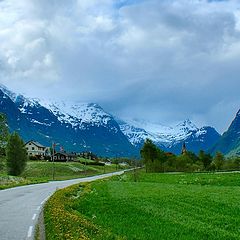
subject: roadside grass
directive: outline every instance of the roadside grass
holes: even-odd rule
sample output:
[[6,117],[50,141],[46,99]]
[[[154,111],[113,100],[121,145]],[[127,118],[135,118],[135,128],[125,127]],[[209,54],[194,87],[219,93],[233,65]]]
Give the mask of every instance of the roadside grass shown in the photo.
[[96,225],[90,220],[88,220],[83,216],[73,209],[73,204],[75,200],[91,192],[90,184],[81,184],[68,187],[67,190],[65,188],[63,191],[59,190],[54,194],[46,204],[44,210],[44,218],[46,233],[46,239],[56,239],[54,240],[63,239],[80,239],[84,240],[89,239],[89,236],[96,235],[102,239],[109,234],[105,231]]
[[138,182],[132,181],[135,179],[131,173],[112,178],[108,181],[104,180],[82,185],[77,185],[58,191],[47,203],[45,210],[46,231],[48,240],[57,239],[94,239],[98,240],[107,239],[165,239],[195,240],[210,239],[216,240],[235,239],[240,239],[240,207],[239,203],[240,195],[240,173],[213,174],[198,173],[190,174],[147,174],[140,171],[138,174]]
[[40,181],[34,180],[36,181],[30,180],[28,180],[24,178],[20,177],[11,176],[5,175],[0,175],[0,190],[1,190],[13,187],[25,185],[37,183],[43,182],[44,181]]
[[[107,173],[111,172],[116,171],[116,165],[108,166],[93,166],[89,165],[85,166],[85,165],[79,162],[55,162],[55,163],[44,161],[28,161],[26,168],[22,174],[18,177],[12,176],[7,175],[7,171],[5,166],[1,169],[0,174],[0,190],[3,189],[19,186],[30,184],[41,183],[47,182],[53,180],[53,169],[54,171],[54,180],[65,180],[84,177],[90,176]],[[122,170],[119,167],[118,170]]]
[[78,161],[84,164],[85,162],[89,163],[94,162],[94,161],[90,159],[86,159],[81,157],[78,157]]

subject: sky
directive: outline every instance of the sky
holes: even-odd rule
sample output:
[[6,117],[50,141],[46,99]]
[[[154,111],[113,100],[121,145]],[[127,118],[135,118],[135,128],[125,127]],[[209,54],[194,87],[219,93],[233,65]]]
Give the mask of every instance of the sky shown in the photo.
[[22,0],[0,0],[0,82],[12,90],[23,93],[31,97],[79,102],[95,102],[99,104],[107,111],[121,118],[134,118],[169,125],[174,124],[185,119],[190,119],[199,126],[208,125],[214,126],[220,133],[226,130],[240,107],[240,6],[238,1],[175,0]]

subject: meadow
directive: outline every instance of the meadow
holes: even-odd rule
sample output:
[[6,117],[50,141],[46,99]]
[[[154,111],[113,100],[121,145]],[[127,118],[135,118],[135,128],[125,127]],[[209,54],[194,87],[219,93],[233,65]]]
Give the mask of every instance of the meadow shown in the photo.
[[[3,189],[11,187],[29,184],[39,183],[46,182],[53,180],[53,170],[54,172],[54,180],[65,180],[84,177],[116,171],[116,165],[104,166],[97,166],[85,165],[82,159],[79,158],[79,162],[55,162],[55,163],[44,161],[28,161],[26,167],[24,171],[21,175],[16,177],[7,175],[7,171],[5,166],[3,166],[0,172],[0,189]],[[83,162],[81,164],[80,160]]]
[[88,184],[76,185],[66,189],[58,191],[48,202],[45,208],[45,216],[47,239],[107,239],[172,239],[192,240],[201,239],[240,239],[240,207],[239,203],[240,195],[240,173],[210,173],[152,174],[147,174],[141,171],[137,173],[137,177],[130,173],[117,177]]

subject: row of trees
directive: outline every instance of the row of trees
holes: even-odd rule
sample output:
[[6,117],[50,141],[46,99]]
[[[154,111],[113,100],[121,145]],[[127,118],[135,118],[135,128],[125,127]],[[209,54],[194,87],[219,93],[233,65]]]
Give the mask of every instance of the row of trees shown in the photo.
[[26,166],[27,158],[27,152],[24,146],[24,142],[16,132],[10,134],[8,130],[8,127],[6,118],[4,114],[0,114],[0,153],[2,162],[0,164],[0,168],[3,168],[5,164],[6,165],[8,174],[10,175],[17,176],[21,174],[24,170]]
[[224,155],[218,152],[213,156],[201,150],[198,155],[194,154],[193,152],[187,151],[183,154],[177,156],[171,153],[167,153],[158,148],[151,140],[147,139],[140,153],[145,165],[147,172],[153,172],[176,171],[186,171],[190,172],[197,171],[204,171],[227,170],[240,170],[240,158],[236,157],[231,159],[225,159]]

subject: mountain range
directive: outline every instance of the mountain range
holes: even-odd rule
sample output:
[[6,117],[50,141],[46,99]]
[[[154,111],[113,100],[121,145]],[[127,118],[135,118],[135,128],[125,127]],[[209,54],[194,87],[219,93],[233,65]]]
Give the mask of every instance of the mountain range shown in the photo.
[[220,142],[221,136],[213,127],[198,127],[188,119],[171,127],[162,125],[157,123],[151,123],[141,120],[134,120],[130,119],[124,120],[118,118],[106,112],[102,107],[95,103],[80,103],[48,101],[28,98],[20,94],[16,94],[2,85],[0,87],[0,111],[6,114],[10,131],[18,131],[25,141],[32,139],[41,143],[50,146],[54,141],[69,151],[91,151],[102,156],[139,156],[139,151],[143,144],[146,138],[150,138],[153,142],[164,150],[179,154],[184,141],[188,149],[196,153],[201,149],[206,150],[211,148],[216,142]]
[[181,151],[183,143],[184,142],[186,143],[188,150],[198,153],[200,149],[206,150],[213,146],[214,143],[220,138],[220,134],[213,128],[209,126],[205,127],[198,128],[194,123],[188,119],[180,123],[170,127],[159,124],[155,124],[140,120],[128,120],[124,121],[122,120],[118,120],[119,125],[122,132],[126,135],[129,140],[136,148],[140,149],[142,146],[146,138],[150,139],[158,146],[163,150],[179,154]]

